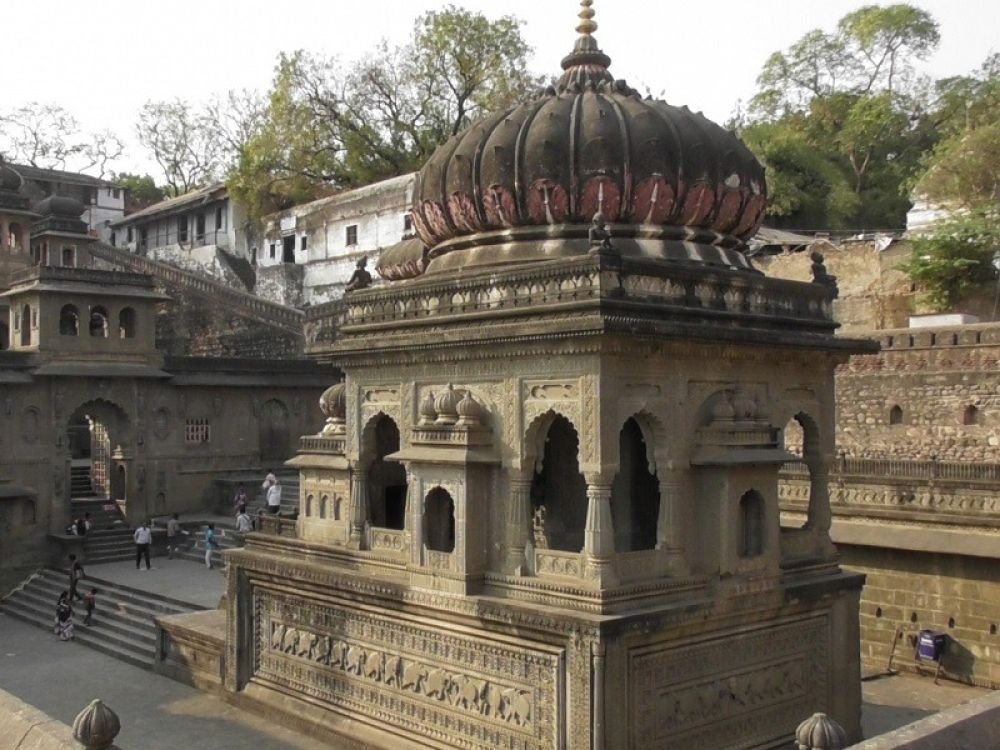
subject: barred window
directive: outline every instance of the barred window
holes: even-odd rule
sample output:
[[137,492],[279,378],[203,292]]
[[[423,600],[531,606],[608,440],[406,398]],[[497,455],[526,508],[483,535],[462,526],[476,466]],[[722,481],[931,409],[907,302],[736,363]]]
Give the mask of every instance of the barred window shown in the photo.
[[191,444],[206,443],[210,442],[211,428],[209,419],[187,419],[185,426],[185,443]]

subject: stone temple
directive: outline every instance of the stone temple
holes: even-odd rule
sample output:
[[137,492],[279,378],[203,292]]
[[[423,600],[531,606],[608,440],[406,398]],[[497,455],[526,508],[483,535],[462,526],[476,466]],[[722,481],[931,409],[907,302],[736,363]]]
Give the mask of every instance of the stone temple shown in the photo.
[[[298,519],[276,517],[230,554],[225,643],[198,638],[178,619],[163,641],[184,669],[216,671],[230,699],[285,720],[377,747],[542,748],[766,748],[787,744],[802,717],[825,711],[859,739],[858,599],[864,577],[842,571],[829,536],[831,518],[826,479],[834,448],[834,367],[872,345],[834,336],[832,279],[819,269],[814,284],[766,278],[746,258],[744,241],[760,224],[766,205],[765,171],[738,139],[699,114],[642,97],[609,72],[610,59],[598,48],[590,0],[584,0],[577,40],[556,84],[473,125],[441,146],[418,174],[412,209],[418,237],[384,253],[378,270],[390,283],[349,292],[343,301],[311,308],[307,325],[309,353],[346,373],[320,400],[327,422],[321,434],[304,438],[293,464],[302,472]],[[777,471],[787,459],[780,430],[793,417],[802,425],[810,483],[807,519],[801,528],[780,528]]]

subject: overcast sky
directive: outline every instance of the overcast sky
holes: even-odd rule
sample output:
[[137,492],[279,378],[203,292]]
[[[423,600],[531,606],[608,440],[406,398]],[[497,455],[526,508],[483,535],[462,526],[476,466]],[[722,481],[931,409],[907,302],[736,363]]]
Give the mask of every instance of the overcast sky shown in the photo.
[[[130,149],[118,169],[150,163],[135,147],[133,127],[138,109],[146,100],[180,98],[198,101],[233,88],[267,89],[278,52],[301,48],[354,59],[383,38],[404,42],[417,15],[442,4],[425,0],[280,0],[271,3],[258,0],[100,0],[96,2],[7,0],[4,4],[4,47],[0,64],[1,109],[32,100],[64,105],[88,129],[110,128],[129,140]],[[648,88],[676,105],[685,104],[719,122],[728,118],[738,100],[752,96],[755,78],[766,57],[814,28],[832,29],[839,17],[865,3],[851,0],[712,0],[708,2],[636,0],[596,0],[597,39],[612,58],[612,73],[641,89]],[[942,43],[923,68],[934,77],[966,73],[979,65],[990,51],[1000,49],[1000,0],[921,0],[916,4],[931,12],[940,24]],[[494,16],[510,13],[525,21],[524,36],[534,49],[532,70],[546,75],[559,73],[559,59],[572,48],[577,0],[465,0],[455,3]]]

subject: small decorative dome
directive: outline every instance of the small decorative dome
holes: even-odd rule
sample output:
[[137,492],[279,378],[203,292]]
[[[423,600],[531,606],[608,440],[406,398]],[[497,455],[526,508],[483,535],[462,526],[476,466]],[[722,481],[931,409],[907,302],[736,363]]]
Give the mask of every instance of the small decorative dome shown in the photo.
[[328,418],[320,435],[327,437],[341,435],[346,432],[346,383],[342,382],[329,387],[321,396],[319,402],[321,412]]
[[435,423],[439,425],[453,425],[457,422],[458,418],[457,406],[463,395],[455,390],[450,382],[446,388],[438,396],[435,403],[437,415]]
[[18,192],[23,184],[23,179],[17,171],[5,163],[0,160],[0,191]]
[[437,412],[435,408],[435,398],[433,392],[429,390],[420,403],[419,412],[419,425],[424,426],[433,424],[437,416]]
[[75,717],[72,727],[74,738],[89,750],[104,750],[112,745],[121,728],[119,717],[99,699],[95,699]]
[[324,391],[319,400],[320,411],[329,419],[339,418],[343,420],[346,416],[346,382],[340,382],[330,387]]
[[458,403],[456,409],[459,418],[457,424],[463,426],[478,425],[481,420],[482,409],[481,406],[472,395],[470,391],[467,390],[462,398]]
[[[611,226],[615,238],[637,238],[647,249],[628,253],[654,255],[648,241],[660,239],[688,241],[735,250],[760,227],[766,205],[764,169],[748,148],[733,134],[697,113],[642,96],[609,72],[610,58],[597,46],[591,0],[583,0],[575,49],[562,61],[563,77],[528,101],[481,119],[439,147],[419,172],[414,187],[412,212],[415,230],[426,247],[426,264],[451,251],[472,258],[461,238],[471,235],[516,232],[512,237],[538,242],[555,237],[579,237],[599,212]],[[424,272],[413,263],[391,265],[386,271],[398,279]],[[710,261],[739,267],[741,262],[724,256]],[[450,267],[470,262],[451,258]]]
[[802,722],[798,727],[795,735],[798,750],[841,750],[847,746],[847,738],[845,730],[835,721],[823,713],[814,713],[811,717]]
[[44,199],[37,204],[36,209],[37,213],[43,216],[56,216],[68,218],[79,219],[86,207],[79,201],[73,198],[65,196],[53,195]]
[[736,412],[732,403],[730,394],[727,390],[720,394],[712,408],[712,421],[727,420],[733,420],[736,416]]

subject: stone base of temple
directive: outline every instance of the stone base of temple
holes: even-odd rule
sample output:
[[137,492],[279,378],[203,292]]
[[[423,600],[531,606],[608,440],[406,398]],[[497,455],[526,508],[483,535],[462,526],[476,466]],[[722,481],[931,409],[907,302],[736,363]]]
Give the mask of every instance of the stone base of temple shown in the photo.
[[230,700],[251,702],[301,728],[333,733],[377,747],[544,748],[769,748],[788,742],[802,717],[821,710],[837,719],[854,739],[860,737],[860,677],[856,647],[858,598],[863,578],[833,569],[750,585],[703,580],[700,588],[669,604],[610,616],[568,611],[494,596],[456,596],[409,587],[401,580],[317,562],[306,555],[275,554],[250,546],[231,555],[229,624],[224,685]]
[[208,692],[220,692],[222,687],[226,626],[226,612],[223,608],[178,615],[156,617],[157,637],[157,649],[154,661],[154,671]]

